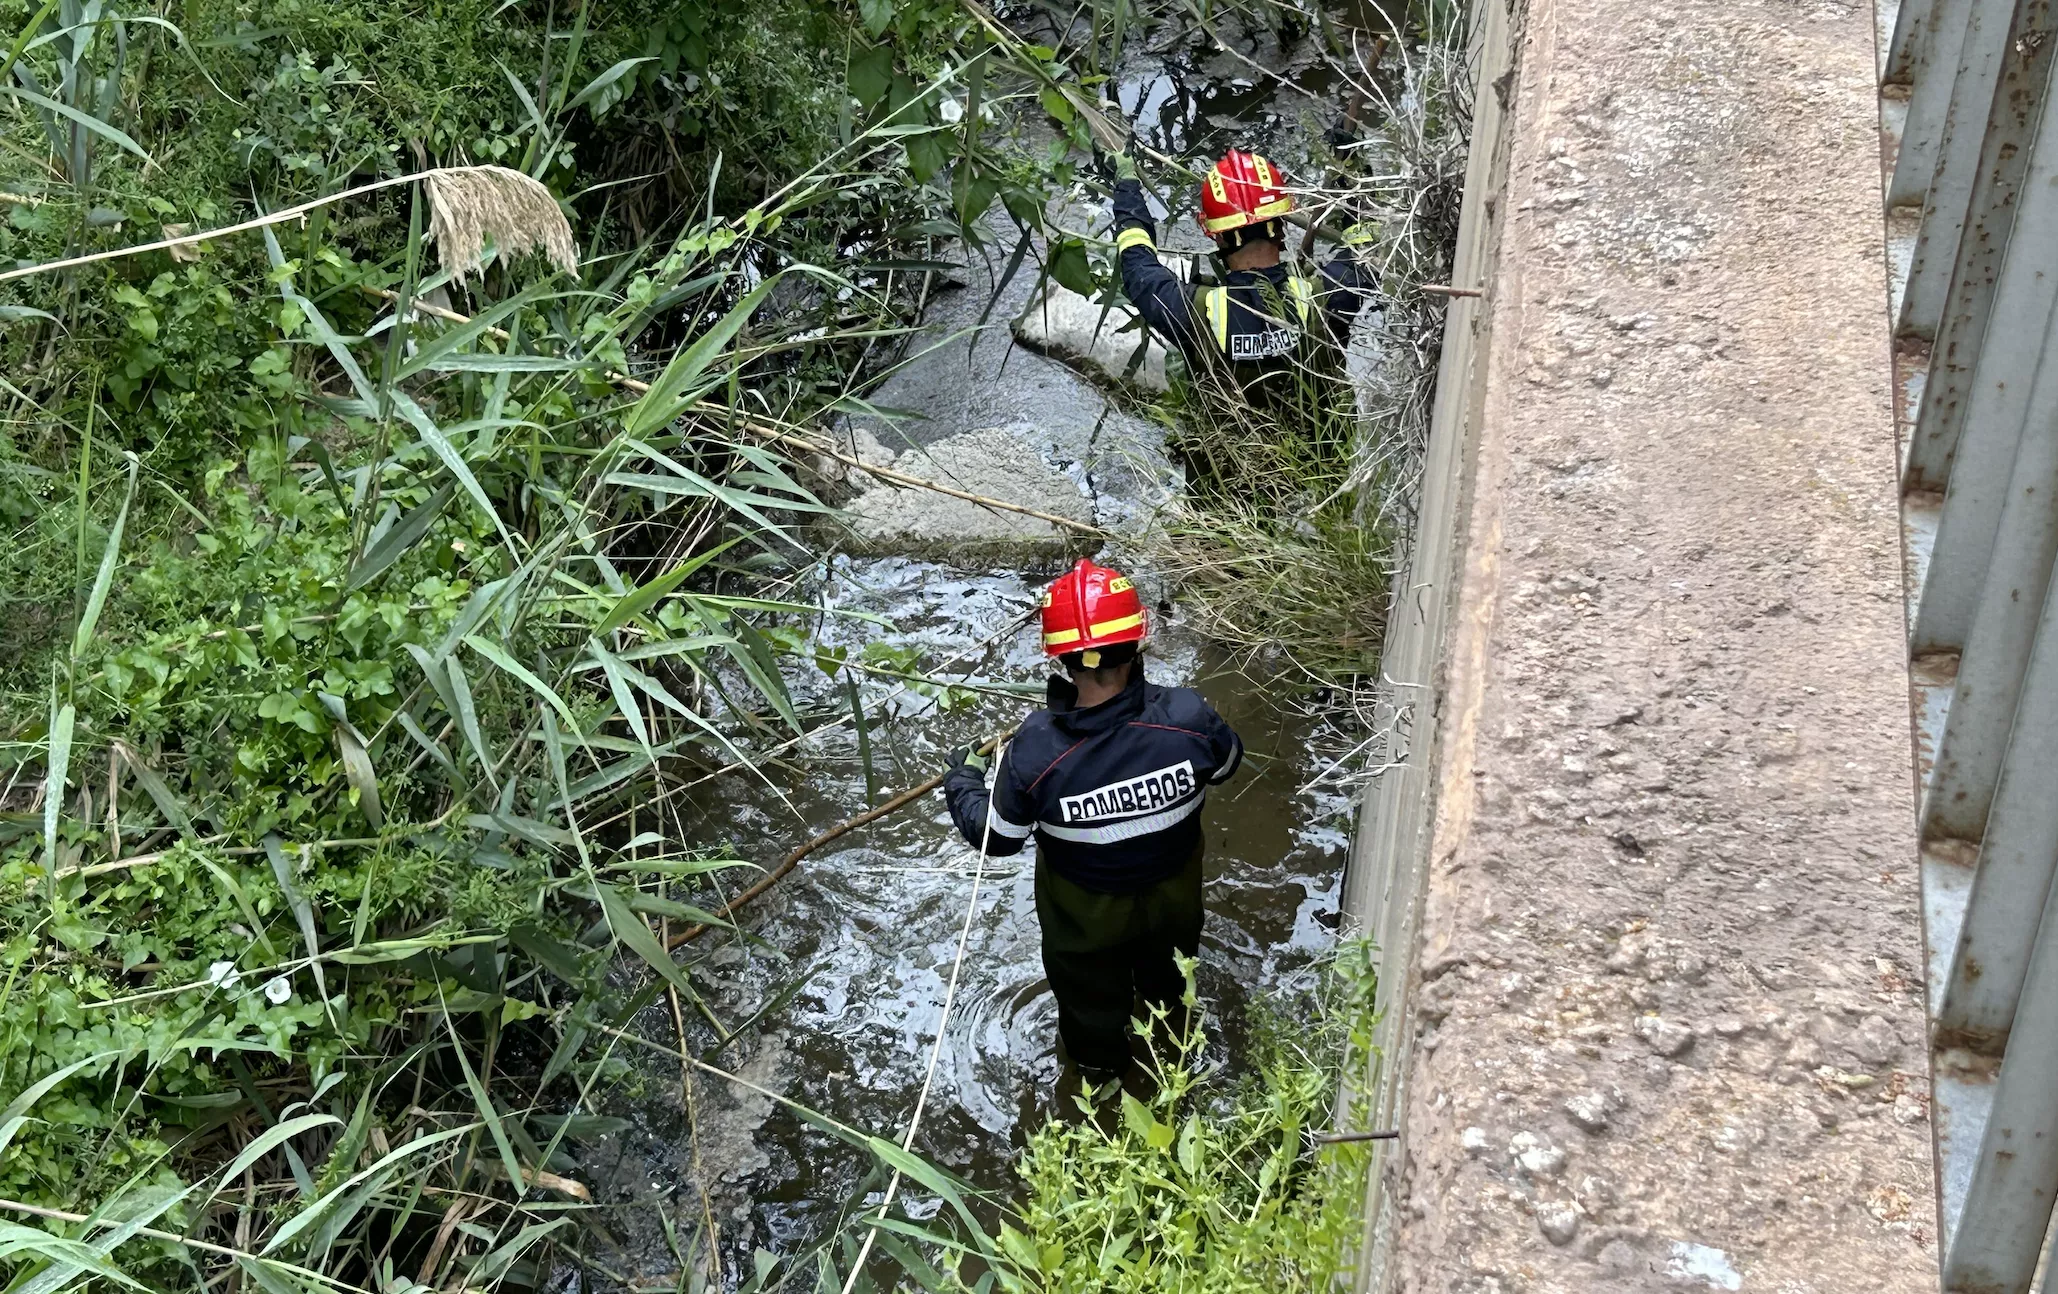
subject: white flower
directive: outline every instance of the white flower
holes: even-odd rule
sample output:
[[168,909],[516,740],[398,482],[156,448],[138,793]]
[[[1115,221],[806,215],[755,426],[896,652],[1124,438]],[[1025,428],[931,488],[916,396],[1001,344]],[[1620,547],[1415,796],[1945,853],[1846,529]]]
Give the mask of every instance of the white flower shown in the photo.
[[213,986],[224,988],[233,987],[241,975],[231,961],[218,961],[210,965],[207,982]]
[[266,997],[273,1005],[284,1004],[292,995],[291,983],[286,976],[278,976],[267,982],[263,990]]

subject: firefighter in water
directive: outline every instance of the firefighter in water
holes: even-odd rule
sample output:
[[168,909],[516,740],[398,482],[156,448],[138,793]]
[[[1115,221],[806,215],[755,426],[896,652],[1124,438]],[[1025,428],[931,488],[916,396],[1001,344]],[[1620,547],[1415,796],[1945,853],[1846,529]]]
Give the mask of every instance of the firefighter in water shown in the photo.
[[1146,1082],[1131,1066],[1130,1026],[1134,999],[1175,1012],[1185,988],[1174,954],[1196,955],[1202,927],[1202,807],[1209,787],[1233,776],[1243,755],[1240,739],[1195,690],[1147,683],[1138,652],[1147,634],[1143,605],[1128,577],[1083,559],[1049,588],[1042,609],[1043,651],[1062,660],[1067,677],[1049,678],[1047,708],[1030,716],[999,757],[989,794],[985,757],[964,751],[944,784],[951,815],[966,840],[996,857],[1017,854],[1032,835],[1037,839],[1035,894],[1045,969],[1059,1008],[1059,1034],[1067,1065],[1059,1096],[1125,1077]]
[[1114,232],[1125,295],[1152,329],[1181,352],[1195,377],[1229,377],[1228,385],[1256,404],[1272,404],[1309,387],[1292,376],[1296,368],[1327,379],[1341,374],[1341,358],[1354,320],[1369,300],[1377,278],[1346,253],[1308,276],[1285,262],[1285,217],[1295,210],[1286,175],[1262,155],[1231,149],[1209,170],[1202,184],[1199,223],[1216,244],[1223,271],[1219,285],[1199,286],[1184,282],[1158,259],[1155,227],[1131,157],[1115,157]]

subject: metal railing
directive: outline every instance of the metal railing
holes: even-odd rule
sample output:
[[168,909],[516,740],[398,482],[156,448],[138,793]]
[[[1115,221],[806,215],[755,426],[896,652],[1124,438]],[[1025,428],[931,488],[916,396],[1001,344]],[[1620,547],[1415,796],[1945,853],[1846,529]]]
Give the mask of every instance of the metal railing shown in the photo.
[[[1881,77],[1888,238],[1894,297],[1896,427],[1900,433],[1913,727],[1918,762],[1941,1283],[1947,1294],[2019,1294],[2036,1280],[2058,1194],[2058,761],[2058,148],[2058,2],[2033,0],[1881,0]],[[2045,1275],[2044,1294],[2058,1294],[2058,1278]]]

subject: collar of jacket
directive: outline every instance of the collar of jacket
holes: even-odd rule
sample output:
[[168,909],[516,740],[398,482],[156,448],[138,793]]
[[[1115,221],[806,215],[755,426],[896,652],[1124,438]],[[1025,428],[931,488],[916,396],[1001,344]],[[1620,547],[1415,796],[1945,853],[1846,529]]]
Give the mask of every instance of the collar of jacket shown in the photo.
[[1225,273],[1222,281],[1226,286],[1235,287],[1267,282],[1276,288],[1284,284],[1291,272],[1289,266],[1283,261],[1276,265],[1258,269],[1229,270]]
[[1075,685],[1062,676],[1051,676],[1047,682],[1047,705],[1057,727],[1070,735],[1082,737],[1106,731],[1133,719],[1142,712],[1145,696],[1144,672],[1139,658],[1132,670],[1127,684],[1122,692],[1097,706],[1084,709],[1077,708],[1078,693]]

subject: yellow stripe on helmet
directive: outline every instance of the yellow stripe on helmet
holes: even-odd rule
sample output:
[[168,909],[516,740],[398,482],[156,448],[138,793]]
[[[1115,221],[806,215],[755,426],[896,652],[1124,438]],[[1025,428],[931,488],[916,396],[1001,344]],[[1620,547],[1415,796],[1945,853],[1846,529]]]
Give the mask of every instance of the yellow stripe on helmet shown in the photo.
[[1119,619],[1097,623],[1090,626],[1089,635],[1098,638],[1140,626],[1143,622],[1143,617],[1140,612]]
[[1043,644],[1047,648],[1068,644],[1079,640],[1082,635],[1078,629],[1069,629],[1043,634]]
[[1111,594],[1128,591],[1134,588],[1131,578],[1125,576],[1117,576],[1108,583],[1107,592]]

